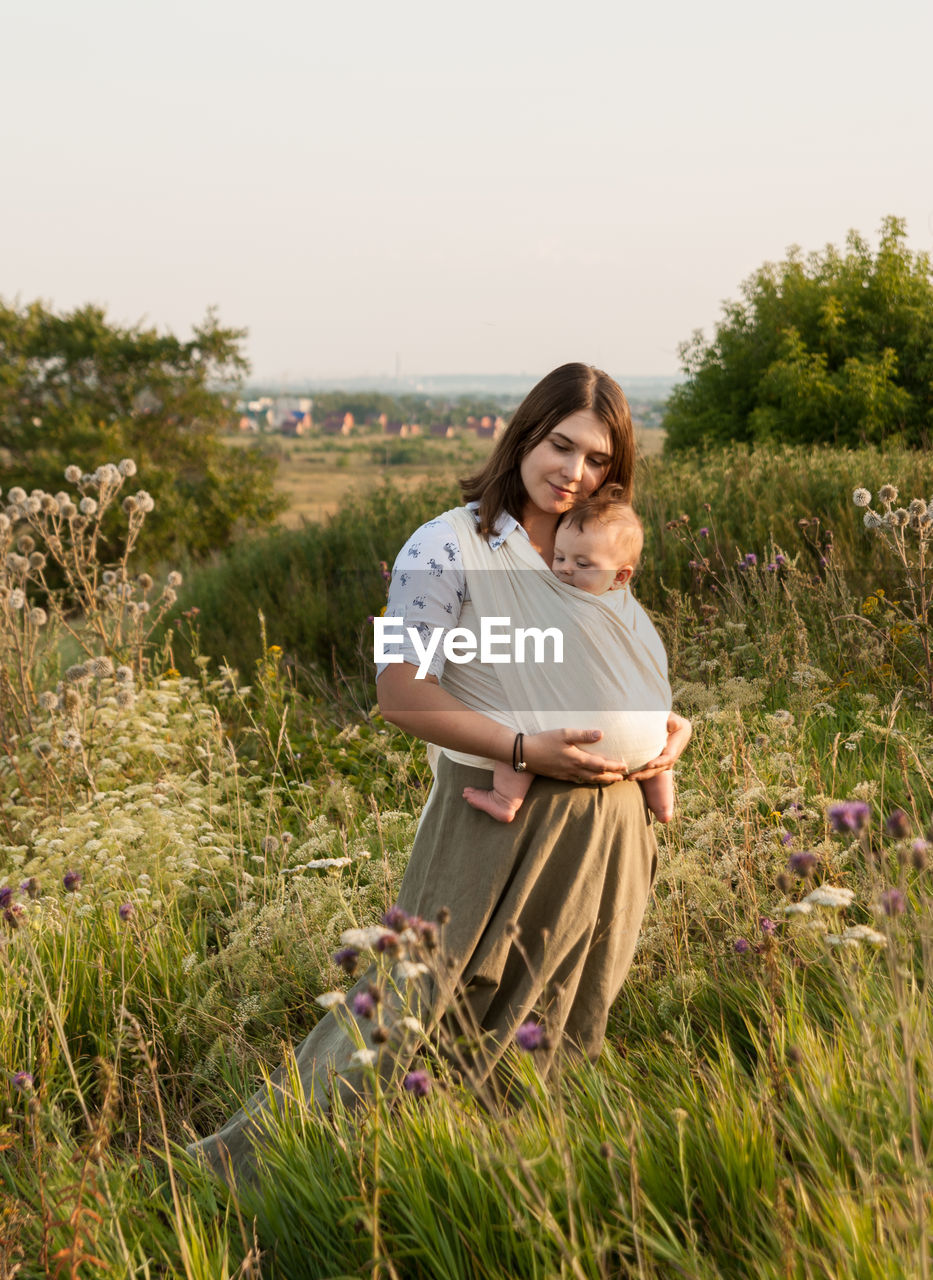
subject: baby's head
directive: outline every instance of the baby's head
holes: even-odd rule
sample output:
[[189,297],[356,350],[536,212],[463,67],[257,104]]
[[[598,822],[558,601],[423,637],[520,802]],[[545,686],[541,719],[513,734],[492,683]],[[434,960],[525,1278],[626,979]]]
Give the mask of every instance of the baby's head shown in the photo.
[[561,517],[556,530],[552,571],[564,581],[593,594],[601,594],[615,586],[622,586],[631,578],[641,553],[644,537],[642,525],[631,505],[624,500],[624,492],[620,486],[609,484]]

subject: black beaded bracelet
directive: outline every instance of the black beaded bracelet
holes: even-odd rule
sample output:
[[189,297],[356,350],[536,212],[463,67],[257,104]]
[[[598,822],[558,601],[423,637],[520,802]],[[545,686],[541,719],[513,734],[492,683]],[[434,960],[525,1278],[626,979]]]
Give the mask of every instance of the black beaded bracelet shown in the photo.
[[513,770],[516,772],[523,772],[527,770],[527,765],[523,758],[522,748],[524,733],[517,733],[513,744],[512,761]]

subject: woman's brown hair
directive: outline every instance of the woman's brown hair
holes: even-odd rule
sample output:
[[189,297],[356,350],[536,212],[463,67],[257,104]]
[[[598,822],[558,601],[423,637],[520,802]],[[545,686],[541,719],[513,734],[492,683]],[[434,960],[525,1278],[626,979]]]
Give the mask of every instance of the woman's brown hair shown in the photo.
[[611,460],[603,484],[612,483],[620,485],[627,501],[631,502],[635,464],[635,441],[629,405],[619,385],[606,373],[589,365],[574,362],[560,366],[544,377],[528,394],[519,406],[488,460],[479,472],[460,481],[463,502],[479,501],[479,532],[486,537],[492,532],[499,514],[504,511],[520,521],[527,497],[520,475],[521,459],[567,417],[581,410],[592,410],[607,428],[611,439]]

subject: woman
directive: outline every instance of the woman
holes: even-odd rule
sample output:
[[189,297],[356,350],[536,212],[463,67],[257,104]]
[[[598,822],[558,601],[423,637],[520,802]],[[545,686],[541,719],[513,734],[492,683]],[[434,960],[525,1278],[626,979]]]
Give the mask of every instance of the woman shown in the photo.
[[[471,1031],[473,1079],[489,1078],[520,1025],[532,1019],[543,1027],[539,1062],[545,1069],[559,1048],[596,1057],[602,1045],[608,1013],[630,963],[656,865],[656,844],[638,780],[671,768],[690,738],[690,723],[672,713],[664,752],[631,777],[623,760],[603,757],[593,745],[602,736],[597,728],[522,732],[522,722],[535,716],[514,692],[506,700],[501,661],[446,661],[439,643],[424,673],[427,638],[477,619],[472,597],[484,595],[483,568],[500,569],[554,584],[550,569],[558,517],[607,481],[618,484],[631,497],[636,450],[630,414],[623,392],[607,374],[582,364],[567,364],[549,374],[527,395],[482,471],[461,486],[472,516],[462,509],[421,526],[398,555],[386,615],[404,618],[406,641],[378,673],[377,690],[382,715],[407,732],[441,748],[434,787],[425,808],[399,894],[401,910],[426,920],[448,917],[443,938],[447,966],[445,988],[425,993],[429,1021],[440,1016],[451,991],[456,991],[460,1025]],[[334,1070],[352,1086],[352,1045],[340,1020],[327,1014],[295,1053],[302,1089],[325,1109]],[[537,776],[513,824],[498,824],[463,802],[464,786],[487,787],[494,760],[526,766]],[[264,1090],[219,1132],[194,1148],[221,1169],[230,1161],[236,1172],[252,1163],[253,1118],[268,1098]],[[406,629],[419,633],[420,649]]]

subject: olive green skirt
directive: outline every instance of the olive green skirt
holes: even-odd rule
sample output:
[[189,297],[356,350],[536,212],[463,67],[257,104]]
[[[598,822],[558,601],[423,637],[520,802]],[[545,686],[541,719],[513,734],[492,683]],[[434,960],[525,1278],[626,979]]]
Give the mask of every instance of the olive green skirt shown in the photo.
[[[540,1022],[547,1036],[536,1061],[546,1071],[559,1051],[597,1057],[603,1042],[609,1011],[629,968],[657,864],[657,847],[641,788],[630,781],[603,787],[576,786],[537,776],[514,822],[505,825],[470,807],[461,797],[464,786],[490,786],[491,773],[452,762],[442,755],[435,784],[422,817],[397,902],[404,912],[434,921],[445,907],[450,918],[441,931],[441,977],[421,979],[417,1012],[429,1032],[444,1024],[435,1046],[465,1045],[471,1081],[489,1080],[522,1022]],[[325,1114],[335,1089],[346,1102],[363,1096],[366,1071],[352,1060],[360,1045],[371,1047],[373,1023],[357,1016],[348,1035],[349,1007],[344,1006],[324,1016],[296,1050],[289,1070],[284,1068],[217,1132],[188,1148],[228,1178],[253,1173],[256,1144],[262,1143],[262,1117],[276,1094],[292,1095],[299,1080],[304,1103]],[[393,1042],[392,1070],[402,1071],[418,1045]],[[365,975],[352,991],[365,988],[371,979]],[[388,1056],[379,1045],[380,1062]]]

